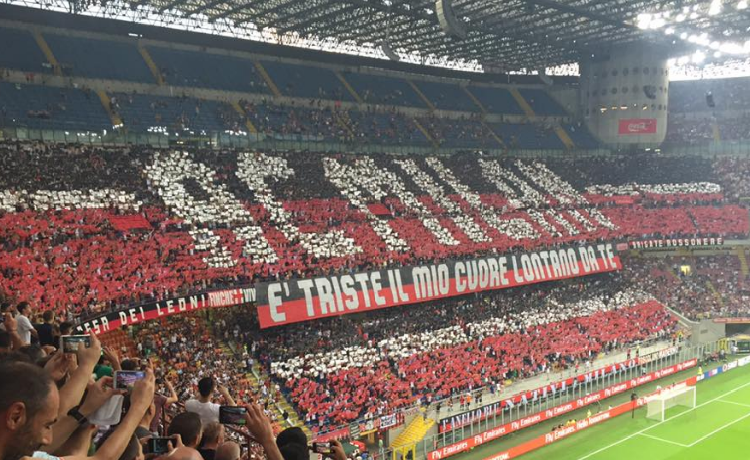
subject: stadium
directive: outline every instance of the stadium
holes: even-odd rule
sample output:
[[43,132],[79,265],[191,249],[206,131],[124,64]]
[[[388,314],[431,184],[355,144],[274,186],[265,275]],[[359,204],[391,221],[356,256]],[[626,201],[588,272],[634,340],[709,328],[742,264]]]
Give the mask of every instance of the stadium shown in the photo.
[[744,458],[750,450],[750,13],[744,0],[2,0],[0,12],[0,460],[41,459],[337,460],[678,459]]

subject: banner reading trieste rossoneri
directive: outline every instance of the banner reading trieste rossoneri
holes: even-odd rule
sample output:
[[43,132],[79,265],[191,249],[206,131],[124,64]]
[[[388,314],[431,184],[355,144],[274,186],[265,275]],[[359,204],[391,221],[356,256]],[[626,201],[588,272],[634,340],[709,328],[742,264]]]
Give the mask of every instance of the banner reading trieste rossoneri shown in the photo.
[[409,304],[465,294],[564,279],[619,270],[622,265],[611,242],[492,256],[478,259],[448,261],[440,263],[305,279],[296,279],[256,285],[256,301],[261,328]]

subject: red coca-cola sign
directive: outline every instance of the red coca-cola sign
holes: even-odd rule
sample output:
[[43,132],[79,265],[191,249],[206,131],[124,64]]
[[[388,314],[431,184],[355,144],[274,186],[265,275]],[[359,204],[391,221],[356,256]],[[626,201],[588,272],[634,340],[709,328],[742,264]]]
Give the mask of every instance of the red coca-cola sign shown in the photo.
[[619,121],[619,128],[618,133],[621,135],[646,134],[652,134],[656,133],[657,127],[657,119],[623,119]]

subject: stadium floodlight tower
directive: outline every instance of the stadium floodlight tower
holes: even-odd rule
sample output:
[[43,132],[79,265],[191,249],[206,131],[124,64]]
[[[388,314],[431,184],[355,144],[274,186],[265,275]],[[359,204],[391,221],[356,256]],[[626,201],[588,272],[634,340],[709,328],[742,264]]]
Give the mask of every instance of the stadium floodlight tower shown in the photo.
[[666,133],[669,77],[665,50],[653,44],[629,44],[614,47],[605,51],[588,53],[581,63],[580,108],[590,131],[604,143],[639,145],[648,147],[657,145],[664,141]]
[[683,387],[668,388],[661,391],[647,402],[647,418],[660,421],[664,421],[666,412],[670,408],[678,406],[684,406],[693,409],[696,407],[696,386],[681,386]]

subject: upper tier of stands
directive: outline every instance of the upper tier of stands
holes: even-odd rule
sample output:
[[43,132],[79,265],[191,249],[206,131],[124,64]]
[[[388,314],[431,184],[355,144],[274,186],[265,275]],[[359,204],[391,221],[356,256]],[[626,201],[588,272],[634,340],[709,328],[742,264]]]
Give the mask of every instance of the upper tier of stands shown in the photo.
[[188,50],[168,48],[160,46],[151,46],[146,47],[167,83],[174,85],[254,93],[270,94],[266,87],[266,83],[258,73],[254,64],[251,60],[238,58],[234,56]]
[[133,81],[143,83],[152,83],[155,79],[133,41],[99,40],[60,34],[46,34],[45,37],[56,59],[65,75],[103,79]]
[[352,101],[354,100],[345,87],[332,70],[311,65],[293,64],[271,61],[262,61],[262,64],[282,94],[287,96],[318,99]]
[[[482,86],[469,86],[469,90],[481,103],[485,110],[491,113],[503,113],[521,115],[524,113],[521,108],[511,94],[507,89]],[[544,113],[538,113],[540,116]]]
[[97,95],[89,91],[65,88],[57,88],[34,85],[20,85],[0,82],[0,125],[17,126],[25,126],[41,129],[55,129],[67,131],[78,131],[82,132],[93,131],[112,130],[112,124]]
[[432,81],[419,81],[414,83],[436,109],[453,110],[471,112],[478,112],[479,108],[459,85]]
[[[669,88],[669,107],[671,112],[682,113],[727,111],[728,110],[746,111],[750,104],[750,78],[741,78],[716,79],[704,80],[671,82]],[[706,96],[710,91],[715,107],[709,107]]]
[[[670,111],[667,132],[666,143],[672,145],[704,145],[714,141],[729,141],[750,140],[750,133],[747,110],[750,105],[750,78],[717,79],[693,81],[679,81],[670,83],[669,106]],[[710,92],[714,107],[709,106],[707,96]]]
[[[46,40],[64,74],[74,76],[151,83],[157,82],[140,51],[140,45],[150,57],[166,82],[173,85],[270,94],[267,85],[256,64],[261,64],[282,95],[333,100],[354,101],[353,96],[332,69],[311,65],[286,63],[263,58],[255,59],[240,57],[219,51],[201,51],[140,42],[134,38],[96,38],[56,32],[42,32],[41,37]],[[433,106],[442,109],[478,112],[479,108],[457,83],[412,80],[417,89],[404,77],[376,75],[343,70],[342,74],[363,102],[383,105],[428,108],[418,91],[428,98]],[[0,28],[0,38],[5,43],[14,43],[13,49],[0,56],[0,67],[30,71],[52,73],[51,65],[43,66],[47,61],[30,31],[12,28]],[[470,91],[481,100],[489,93],[485,108],[492,113],[522,114],[507,89],[470,87]],[[530,89],[527,93],[531,99],[530,103],[538,115],[566,115],[564,109],[540,89]]]
[[23,71],[34,72],[43,72],[50,71],[51,67],[49,66],[46,58],[31,33],[27,30],[8,28],[0,28],[0,43],[7,44],[12,44],[12,46],[4,46],[3,52],[0,55],[0,68],[18,69]]
[[138,131],[145,131],[157,129],[162,127],[171,132],[181,133],[192,130],[195,134],[222,131],[228,128],[229,115],[235,110],[228,104],[210,100],[204,100],[188,98],[149,96],[138,94],[131,94],[113,93],[114,108],[120,115],[126,126]]

